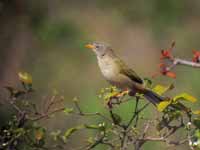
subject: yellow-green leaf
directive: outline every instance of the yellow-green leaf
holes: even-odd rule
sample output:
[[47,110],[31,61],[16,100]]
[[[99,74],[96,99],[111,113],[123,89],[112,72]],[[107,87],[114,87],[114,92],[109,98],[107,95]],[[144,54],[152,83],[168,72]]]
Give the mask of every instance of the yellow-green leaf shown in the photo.
[[38,142],[39,141],[43,139],[45,134],[45,130],[42,128],[40,128],[36,130],[35,133],[35,138]]
[[152,87],[152,81],[148,78],[144,78],[144,81],[145,87],[150,88]]
[[85,124],[84,127],[88,129],[94,129],[105,130],[105,123],[104,122],[97,125],[96,125],[90,124],[92,125]]
[[75,132],[80,129],[84,128],[84,125],[82,125],[72,128],[70,128],[66,131],[65,132],[63,136],[62,135],[63,142],[66,142],[69,137]]
[[196,115],[200,115],[200,110],[196,110],[194,111],[191,112]]
[[171,100],[167,100],[160,102],[157,106],[157,110],[161,112],[168,106],[171,104]]
[[87,141],[89,144],[93,144],[95,141],[93,137],[89,137],[87,140]]
[[18,73],[19,79],[20,81],[26,84],[32,84],[32,77],[29,73],[25,72],[20,72]]
[[156,85],[152,90],[158,94],[161,95],[168,91],[169,90],[173,89],[174,87],[172,84],[168,86],[158,85]]
[[75,110],[72,108],[66,108],[62,111],[67,115],[73,112]]
[[39,131],[38,130],[35,134],[36,141],[37,139],[38,141],[42,139],[43,137],[43,133]]
[[174,103],[175,102],[179,100],[184,100],[189,101],[193,103],[197,101],[198,100],[194,97],[186,93],[181,93],[183,94],[178,95],[173,98]]
[[67,130],[64,134],[65,138],[67,138],[71,135],[76,131],[77,131],[77,128],[71,128]]

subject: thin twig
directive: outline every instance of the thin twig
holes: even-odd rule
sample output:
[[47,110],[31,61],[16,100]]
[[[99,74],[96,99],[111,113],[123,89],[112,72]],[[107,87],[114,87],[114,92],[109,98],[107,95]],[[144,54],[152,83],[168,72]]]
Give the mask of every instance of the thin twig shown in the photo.
[[103,143],[103,139],[105,138],[105,132],[103,132],[103,135],[91,145],[86,148],[86,150],[90,150],[94,148],[98,145]]
[[157,142],[161,141],[159,142],[165,142],[170,145],[179,146],[177,145],[185,144],[187,141],[187,139],[184,139],[180,141],[170,141],[166,138],[162,137],[147,137],[141,140],[148,141],[159,141]]
[[139,98],[140,97],[136,96],[136,100],[135,109],[135,114],[138,114],[136,116],[136,120],[134,126],[135,127],[137,127],[137,125],[139,117],[139,113],[137,113],[138,109]]
[[91,113],[86,113],[82,111],[80,107],[78,102],[76,101],[74,101],[75,107],[76,107],[78,111],[78,115],[83,116],[98,116],[110,122],[112,122],[112,120],[107,117],[99,112]]
[[39,116],[34,118],[28,117],[29,120],[33,121],[37,121],[42,119],[46,119],[50,117],[52,115],[58,112],[64,111],[65,109],[65,107],[61,107],[63,108],[59,108],[47,113],[43,114],[42,114]]
[[16,105],[15,101],[9,100],[10,105],[20,114],[23,114],[23,111]]
[[137,115],[138,117],[138,114],[144,110],[150,103],[146,103],[143,107],[138,110],[136,111],[138,112],[135,112],[131,119],[129,121],[127,125],[126,124],[126,128],[127,128],[131,125],[133,121],[136,117]]

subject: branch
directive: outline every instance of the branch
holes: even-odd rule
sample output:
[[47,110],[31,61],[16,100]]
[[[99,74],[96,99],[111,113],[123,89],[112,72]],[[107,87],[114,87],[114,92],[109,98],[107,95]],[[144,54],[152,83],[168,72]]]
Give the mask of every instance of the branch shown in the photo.
[[74,102],[75,106],[76,107],[78,111],[78,115],[83,116],[98,116],[110,122],[112,122],[112,120],[107,117],[99,112],[91,113],[86,113],[82,111],[78,102],[78,101],[75,100]]
[[158,141],[167,143],[168,145],[172,145],[177,146],[185,143],[189,140],[187,138],[183,140],[179,141],[169,141],[168,138],[173,135],[174,135],[177,130],[185,126],[184,125],[184,124],[182,120],[181,121],[180,125],[174,126],[170,126],[170,130],[166,131],[168,132],[164,134],[164,135],[160,137],[156,137],[146,136],[149,129],[152,121],[147,121],[147,122],[144,127],[143,132],[140,137],[133,142],[133,143],[135,146],[135,150],[140,150],[141,148],[146,142],[151,141]]
[[38,121],[42,119],[46,119],[50,117],[52,115],[58,112],[64,111],[65,109],[65,107],[61,107],[63,108],[59,108],[47,113],[39,115],[39,116],[34,118],[30,117],[26,117],[30,120],[33,121]]
[[[162,50],[161,53],[161,58],[160,69],[159,73],[154,74],[153,77],[154,77],[160,74],[173,78],[176,78],[176,74],[173,72],[170,71],[178,65],[182,65],[196,68],[200,68],[200,52],[198,51],[193,51],[193,59],[191,61],[176,57],[172,54],[172,52],[175,46],[175,42],[172,42],[171,47],[165,50]],[[167,60],[168,62],[168,63],[166,62]],[[170,61],[170,66],[169,64]]]
[[168,60],[172,61],[172,65],[166,68],[167,70],[168,71],[169,71],[175,67],[177,65],[184,65],[193,67],[200,68],[200,63],[198,63],[186,60],[178,58],[173,58]]
[[177,146],[183,144],[184,144],[189,140],[185,139],[184,139],[180,141],[170,141],[166,138],[162,137],[147,137],[144,139],[141,140],[148,141],[153,141],[164,142],[170,145]]
[[[151,103],[146,103],[143,107],[138,110],[137,111],[138,104],[138,100],[140,99],[137,99],[135,107],[135,111],[132,117],[129,121],[127,125],[126,124],[126,128],[127,128],[131,125],[133,121],[139,114],[141,112]],[[138,121],[137,119],[136,122]],[[134,125],[135,126],[137,123]]]

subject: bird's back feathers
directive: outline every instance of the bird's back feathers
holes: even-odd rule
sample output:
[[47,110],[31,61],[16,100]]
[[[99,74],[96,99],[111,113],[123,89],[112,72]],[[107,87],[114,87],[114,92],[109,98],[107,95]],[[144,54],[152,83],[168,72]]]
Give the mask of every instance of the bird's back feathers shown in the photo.
[[130,78],[133,82],[136,82],[140,84],[143,84],[143,80],[139,77],[135,71],[127,66],[120,58],[116,57],[115,60],[117,64],[118,64],[120,69],[120,73],[124,74],[125,75]]

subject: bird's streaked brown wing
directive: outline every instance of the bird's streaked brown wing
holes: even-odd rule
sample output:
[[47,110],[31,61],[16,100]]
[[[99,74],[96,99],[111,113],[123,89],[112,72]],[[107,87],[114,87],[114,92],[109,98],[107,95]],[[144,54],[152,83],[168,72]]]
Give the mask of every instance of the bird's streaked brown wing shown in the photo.
[[131,69],[127,69],[129,70],[122,70],[122,72],[126,75],[132,80],[141,84],[143,83],[143,80]]
[[118,58],[115,60],[118,65],[119,63],[120,72],[125,75],[129,77],[132,81],[142,84],[143,84],[143,80],[137,75],[135,71],[128,67],[123,61]]

